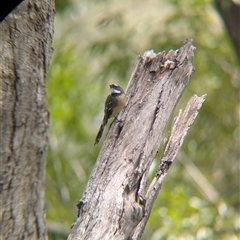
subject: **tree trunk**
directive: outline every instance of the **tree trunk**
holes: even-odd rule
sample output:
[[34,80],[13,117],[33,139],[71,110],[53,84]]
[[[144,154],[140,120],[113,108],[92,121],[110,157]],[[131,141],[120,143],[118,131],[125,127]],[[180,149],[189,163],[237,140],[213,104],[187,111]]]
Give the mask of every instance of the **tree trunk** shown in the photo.
[[48,141],[48,132],[49,118],[47,108],[46,97],[45,80],[52,52],[53,23],[54,15],[54,0],[30,0],[22,2],[1,24],[0,34],[1,36],[1,80],[0,84],[1,90],[1,133],[1,167],[0,180],[1,202],[1,215],[0,219],[1,231],[0,235],[2,239],[47,239],[45,220],[44,181],[45,181],[45,159]]
[[153,203],[160,189],[162,181],[182,144],[188,129],[194,120],[206,96],[199,97],[193,96],[190,100],[184,112],[180,111],[179,116],[175,119],[170,136],[166,142],[163,152],[155,177],[147,189],[147,180],[150,167],[157,153],[167,126],[175,107],[188,83],[193,71],[193,54],[194,48],[191,40],[186,40],[180,50],[169,52],[166,56],[163,52],[158,54],[148,51],[138,58],[137,62],[126,92],[127,96],[127,105],[117,118],[122,121],[114,121],[107,135],[81,200],[78,204],[78,218],[73,225],[68,240],[78,239],[105,240],[113,239],[115,240],[140,239],[151,211]]
[[215,0],[215,4],[217,9],[221,15],[225,23],[226,28],[230,38],[236,51],[236,54],[238,58],[239,61],[240,59],[240,35],[239,31],[240,21],[240,4],[238,1],[228,0]]

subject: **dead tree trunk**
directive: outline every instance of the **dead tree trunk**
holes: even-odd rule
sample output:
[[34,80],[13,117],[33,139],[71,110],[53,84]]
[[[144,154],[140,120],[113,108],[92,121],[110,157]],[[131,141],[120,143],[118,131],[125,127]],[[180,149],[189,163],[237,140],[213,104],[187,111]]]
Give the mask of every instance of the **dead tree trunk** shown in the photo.
[[45,80],[52,52],[53,23],[54,15],[54,2],[47,0],[28,0],[19,5],[0,25],[1,47],[1,79],[0,83],[1,95],[1,111],[0,120],[1,124],[0,133],[1,152],[0,183],[1,202],[0,233],[1,239],[47,239],[45,220],[44,184],[45,180],[45,161],[47,145],[48,123],[49,123],[46,99],[46,91]]
[[161,183],[181,146],[188,129],[193,122],[206,96],[199,97],[193,96],[190,100],[184,112],[180,112],[174,123],[169,137],[165,144],[164,148],[155,177],[147,188],[147,181],[149,170],[163,139],[165,131],[175,107],[188,83],[194,69],[193,64],[194,47],[191,40],[186,40],[180,50],[168,52],[167,56],[163,53],[156,54],[151,51],[146,52],[138,58],[137,62],[126,92],[128,100],[127,105],[117,118],[122,121],[113,123],[107,135],[83,195],[78,204],[79,210],[78,217],[73,226],[68,240],[84,239],[99,240],[107,240],[112,239],[117,240],[140,239],[151,211],[153,203],[160,189]]

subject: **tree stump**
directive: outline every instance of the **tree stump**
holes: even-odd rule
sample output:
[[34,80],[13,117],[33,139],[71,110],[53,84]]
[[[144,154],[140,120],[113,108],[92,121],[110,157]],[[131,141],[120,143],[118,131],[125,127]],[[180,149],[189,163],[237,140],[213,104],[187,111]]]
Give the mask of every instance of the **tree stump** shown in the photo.
[[150,167],[158,151],[160,144],[163,140],[165,131],[174,110],[194,70],[193,64],[194,48],[191,40],[187,39],[179,50],[170,50],[167,55],[163,52],[156,54],[152,51],[148,51],[138,58],[126,92],[127,98],[127,104],[118,116],[119,121],[114,121],[108,132],[82,197],[77,205],[79,209],[77,219],[73,225],[68,240],[84,239],[99,240],[107,240],[112,239],[117,240],[140,239],[151,211],[155,199],[159,192],[162,181],[182,144],[187,131],[196,117],[205,97],[193,96],[188,103],[185,111],[181,111],[174,121],[170,135],[165,143],[163,152],[153,181],[147,186],[148,175]]

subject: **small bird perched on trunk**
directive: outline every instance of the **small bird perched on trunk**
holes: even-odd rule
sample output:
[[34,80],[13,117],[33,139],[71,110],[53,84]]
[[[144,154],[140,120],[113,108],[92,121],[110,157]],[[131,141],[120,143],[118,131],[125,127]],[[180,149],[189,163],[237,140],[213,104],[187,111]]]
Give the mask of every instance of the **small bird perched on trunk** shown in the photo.
[[101,125],[97,135],[95,141],[94,145],[98,144],[99,141],[101,137],[105,127],[107,123],[109,118],[114,117],[122,110],[126,103],[126,96],[124,91],[119,85],[115,84],[110,84],[110,93],[107,98],[105,102],[104,117]]

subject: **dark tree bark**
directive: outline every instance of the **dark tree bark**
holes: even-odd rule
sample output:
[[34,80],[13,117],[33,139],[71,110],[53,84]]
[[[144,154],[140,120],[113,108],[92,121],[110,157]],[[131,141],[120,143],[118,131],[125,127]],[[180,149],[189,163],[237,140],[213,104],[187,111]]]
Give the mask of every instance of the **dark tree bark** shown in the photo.
[[217,9],[223,18],[224,21],[229,35],[232,42],[236,51],[237,56],[240,61],[240,29],[240,3],[236,1],[230,0],[215,0],[215,4]]
[[193,96],[190,100],[184,112],[180,112],[173,125],[171,133],[165,145],[155,177],[147,188],[147,184],[149,169],[156,155],[164,136],[165,130],[170,120],[175,107],[188,83],[193,71],[193,56],[194,48],[191,40],[186,40],[183,46],[178,51],[170,51],[167,55],[163,53],[156,54],[151,51],[146,52],[138,58],[137,62],[126,92],[127,96],[127,105],[117,118],[122,121],[114,121],[107,135],[83,195],[78,204],[78,218],[73,225],[68,240],[84,239],[99,240],[107,240],[112,239],[117,240],[140,239],[151,211],[155,199],[160,189],[161,184],[182,144],[188,129],[194,120],[206,96],[199,97]]
[[49,120],[46,99],[45,79],[52,53],[53,21],[54,17],[54,0],[30,0],[25,1],[14,10],[1,24],[0,34],[1,38],[1,79],[0,83],[1,95],[1,113],[0,117],[1,125],[0,131],[1,155],[0,183],[1,199],[1,216],[0,221],[1,228],[0,239],[47,239],[45,220],[44,181],[45,181],[45,160],[48,138],[47,139]]

